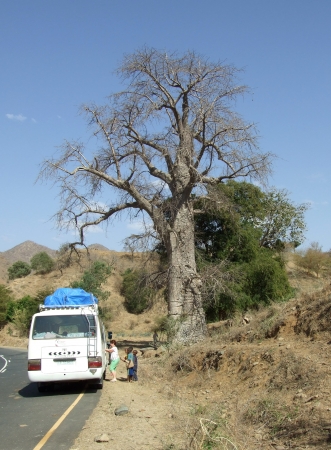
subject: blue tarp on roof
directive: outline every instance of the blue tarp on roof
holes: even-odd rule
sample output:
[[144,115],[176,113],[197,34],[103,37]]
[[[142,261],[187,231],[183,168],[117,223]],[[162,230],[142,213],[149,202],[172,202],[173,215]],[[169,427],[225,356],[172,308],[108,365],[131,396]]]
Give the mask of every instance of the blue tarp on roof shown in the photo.
[[51,295],[46,297],[44,301],[45,306],[59,307],[68,306],[84,306],[93,305],[98,303],[98,299],[91,294],[79,288],[59,288]]

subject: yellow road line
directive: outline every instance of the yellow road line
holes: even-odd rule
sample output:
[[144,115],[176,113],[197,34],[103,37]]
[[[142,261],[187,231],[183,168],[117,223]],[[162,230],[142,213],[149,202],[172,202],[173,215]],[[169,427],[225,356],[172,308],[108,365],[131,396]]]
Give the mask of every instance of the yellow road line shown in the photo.
[[84,390],[71,405],[58,420],[42,439],[34,448],[33,450],[37,450],[41,449],[59,426],[81,399],[85,393],[86,389],[84,389]]

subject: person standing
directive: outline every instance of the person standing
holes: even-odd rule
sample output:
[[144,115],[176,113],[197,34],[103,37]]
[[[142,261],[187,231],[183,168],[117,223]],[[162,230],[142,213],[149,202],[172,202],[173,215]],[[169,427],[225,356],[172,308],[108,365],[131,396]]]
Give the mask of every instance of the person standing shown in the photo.
[[133,347],[130,347],[126,349],[125,348],[126,356],[125,358],[121,358],[122,361],[126,363],[127,371],[127,380],[128,382],[132,382],[133,374],[134,374],[133,370],[134,365],[133,358]]
[[115,382],[117,381],[116,374],[116,369],[120,359],[118,352],[116,340],[112,339],[110,342],[110,348],[104,350],[108,353],[110,353],[110,364],[109,369],[111,374],[113,378],[109,381]]
[[138,352],[137,350],[133,350],[133,364],[134,362],[133,371],[133,375],[132,380],[134,381],[138,381],[137,370],[138,372],[138,358],[137,356]]

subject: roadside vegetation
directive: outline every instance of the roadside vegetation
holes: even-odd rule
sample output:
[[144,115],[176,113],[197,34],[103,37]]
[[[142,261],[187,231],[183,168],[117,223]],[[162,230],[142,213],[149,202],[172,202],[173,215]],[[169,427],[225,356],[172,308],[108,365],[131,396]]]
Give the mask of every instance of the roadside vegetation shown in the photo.
[[[39,305],[43,303],[45,298],[53,293],[52,289],[48,288],[38,291],[32,296],[28,295],[21,298],[14,298],[10,290],[5,285],[0,285],[0,322],[2,326],[8,323],[13,325],[20,337],[27,336],[29,331],[32,315],[39,311]],[[85,270],[81,277],[71,283],[70,287],[83,289],[94,294],[100,301],[100,310],[105,320],[110,320],[111,316],[107,307],[102,307],[103,302],[109,297],[109,292],[105,291],[102,286],[111,274],[111,265],[101,261],[95,261],[90,263],[89,269]],[[44,251],[35,255],[31,260],[32,261],[31,268],[35,268],[37,275],[45,275],[57,267],[56,261],[52,260]],[[14,263],[8,270],[10,280],[22,277],[16,276],[11,278],[10,274],[18,274],[18,269],[23,265]],[[29,265],[24,262],[24,267]],[[62,252],[61,257],[64,257]]]

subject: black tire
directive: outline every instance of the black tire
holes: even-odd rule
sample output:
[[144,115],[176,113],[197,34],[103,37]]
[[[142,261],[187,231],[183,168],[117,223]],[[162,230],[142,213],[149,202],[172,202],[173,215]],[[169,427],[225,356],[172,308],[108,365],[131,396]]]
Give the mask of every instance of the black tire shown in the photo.
[[54,389],[54,384],[50,383],[38,383],[38,389],[39,393],[43,393],[51,391]]
[[103,389],[103,386],[104,376],[103,376],[96,385],[96,388],[99,389]]

